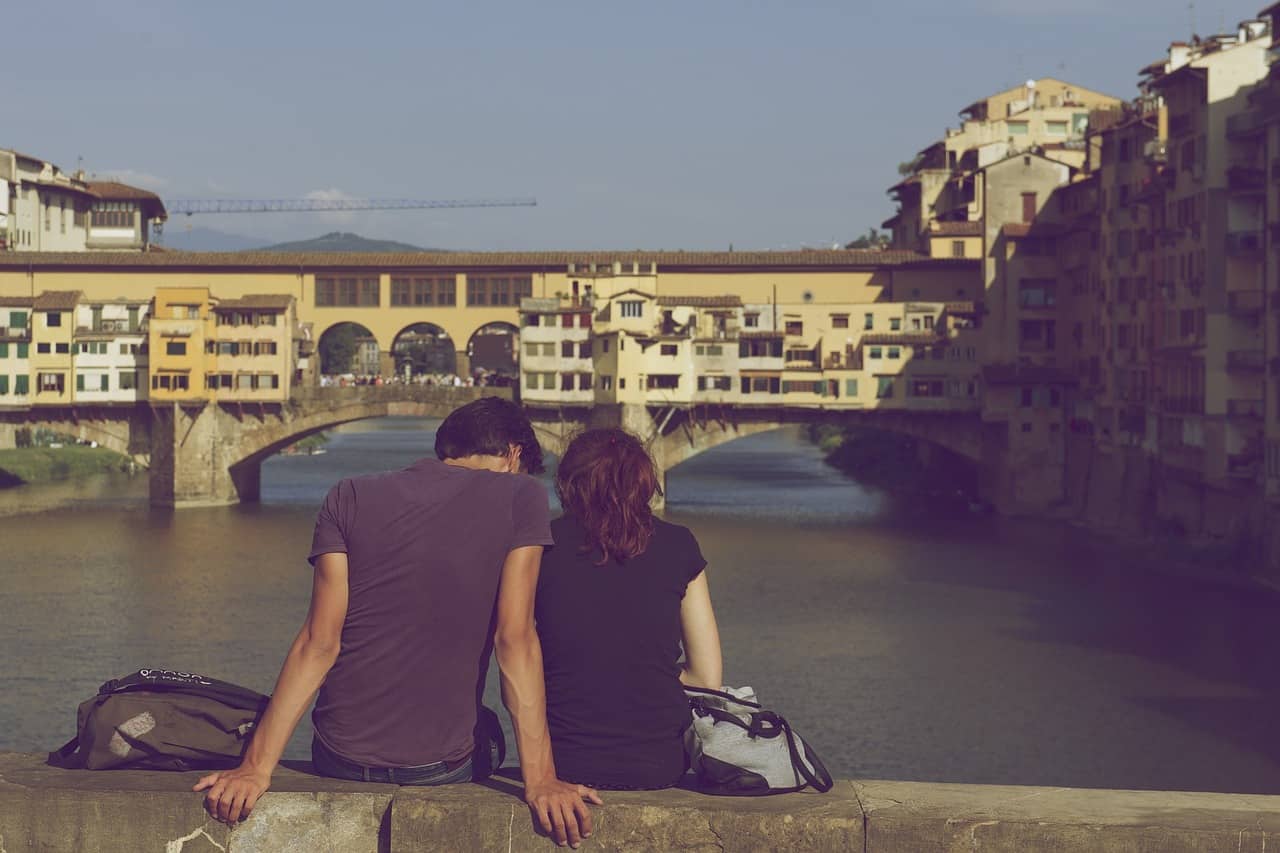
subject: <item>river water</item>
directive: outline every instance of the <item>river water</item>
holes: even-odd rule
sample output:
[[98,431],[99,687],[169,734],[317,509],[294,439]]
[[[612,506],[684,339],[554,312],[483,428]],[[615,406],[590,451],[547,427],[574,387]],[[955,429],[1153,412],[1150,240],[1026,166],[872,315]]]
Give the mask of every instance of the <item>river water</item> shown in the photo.
[[[693,528],[707,557],[730,684],[750,684],[808,738],[838,776],[988,783],[1280,793],[1280,737],[1276,732],[1277,595],[1160,571],[1065,527],[980,516],[957,517],[871,492],[828,467],[799,432],[784,430],[736,441],[691,460],[671,473],[668,518]],[[390,418],[348,426],[334,435],[325,455],[271,458],[264,466],[262,504],[169,513],[148,509],[144,476],[0,491],[0,750],[40,751],[54,747],[73,733],[75,707],[105,680],[144,667],[194,670],[269,692],[282,658],[306,611],[310,585],[307,551],[316,506],[330,484],[345,475],[404,466],[431,448],[434,422]],[[304,758],[310,733],[304,721],[288,755]]]

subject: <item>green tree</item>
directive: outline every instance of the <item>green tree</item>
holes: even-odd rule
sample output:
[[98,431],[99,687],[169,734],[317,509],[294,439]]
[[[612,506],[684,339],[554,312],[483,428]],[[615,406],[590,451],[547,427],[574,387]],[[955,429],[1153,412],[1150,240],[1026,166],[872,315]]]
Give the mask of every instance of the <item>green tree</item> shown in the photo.
[[879,249],[886,248],[890,242],[889,235],[879,232],[876,228],[872,227],[868,229],[867,233],[846,244],[846,249]]
[[318,349],[321,361],[321,373],[326,374],[339,374],[351,372],[352,364],[358,350],[357,338],[363,335],[367,336],[368,332],[354,323],[343,323],[323,335],[318,345]]

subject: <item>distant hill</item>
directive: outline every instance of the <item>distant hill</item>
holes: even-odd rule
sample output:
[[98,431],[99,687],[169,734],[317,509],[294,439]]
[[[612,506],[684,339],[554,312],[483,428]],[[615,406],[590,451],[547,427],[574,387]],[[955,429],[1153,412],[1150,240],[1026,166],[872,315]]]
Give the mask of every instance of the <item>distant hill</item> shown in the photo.
[[162,244],[166,249],[186,251],[233,252],[257,249],[264,245],[263,241],[246,236],[218,231],[214,229],[200,227],[184,228],[181,223],[170,223],[163,236]]
[[428,249],[396,241],[369,239],[350,232],[332,232],[313,239],[280,243],[250,250],[269,252],[330,252],[335,253],[358,252],[416,252],[443,251],[436,249]]

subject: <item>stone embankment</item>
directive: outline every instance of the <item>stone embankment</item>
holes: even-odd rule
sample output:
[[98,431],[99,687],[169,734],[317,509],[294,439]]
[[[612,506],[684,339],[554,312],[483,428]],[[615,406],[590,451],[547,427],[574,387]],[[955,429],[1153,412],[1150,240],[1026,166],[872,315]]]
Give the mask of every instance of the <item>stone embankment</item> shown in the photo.
[[[1280,846],[1280,796],[1092,790],[844,780],[829,794],[806,793],[755,799],[714,798],[683,790],[605,793],[606,806],[595,809],[596,832],[580,849],[606,851],[855,851],[905,853],[992,851],[1075,853],[1110,851],[1265,853]],[[282,770],[250,819],[231,829],[208,818],[190,788],[199,774],[65,771],[47,767],[40,756],[0,752],[0,853],[27,851],[155,851],[159,853],[290,853],[407,853],[411,851],[547,851],[555,845],[534,833],[516,783],[500,778],[487,784],[421,789],[326,780],[295,770]]]

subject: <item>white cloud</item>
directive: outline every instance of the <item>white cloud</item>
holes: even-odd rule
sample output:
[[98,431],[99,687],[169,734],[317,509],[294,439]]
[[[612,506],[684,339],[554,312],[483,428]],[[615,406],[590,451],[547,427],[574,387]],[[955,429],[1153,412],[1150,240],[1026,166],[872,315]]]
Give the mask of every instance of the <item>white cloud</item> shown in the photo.
[[[337,188],[311,190],[305,194],[304,198],[311,200],[334,201],[352,200],[356,198]],[[356,213],[351,211],[327,211],[314,214],[320,221],[333,225],[351,225],[356,219]]]

